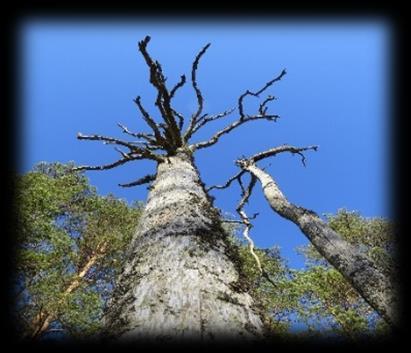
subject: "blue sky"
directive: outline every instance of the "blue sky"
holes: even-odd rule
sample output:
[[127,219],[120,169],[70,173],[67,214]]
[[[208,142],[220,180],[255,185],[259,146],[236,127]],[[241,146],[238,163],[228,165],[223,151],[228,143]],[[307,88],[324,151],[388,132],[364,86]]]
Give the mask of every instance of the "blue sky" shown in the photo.
[[[319,152],[307,152],[307,168],[303,167],[298,157],[285,154],[260,163],[275,179],[290,201],[320,213],[335,213],[340,207],[359,211],[366,216],[389,216],[390,178],[389,142],[390,114],[390,94],[389,67],[390,31],[387,25],[376,20],[320,22],[281,21],[247,22],[203,22],[109,21],[56,21],[32,19],[22,24],[20,35],[21,52],[22,152],[21,172],[29,171],[39,161],[74,161],[79,164],[104,164],[115,160],[119,155],[111,147],[98,142],[76,140],[77,132],[123,137],[116,123],[121,122],[134,131],[147,130],[132,99],[141,94],[145,106],[155,115],[154,91],[148,81],[148,70],[137,48],[137,42],[149,34],[152,38],[148,51],[161,62],[170,86],[177,82],[181,74],[189,74],[193,58],[207,42],[213,43],[200,63],[198,81],[205,99],[205,112],[218,113],[236,105],[238,97],[247,89],[257,90],[286,67],[288,74],[266,93],[278,97],[268,111],[282,116],[276,123],[262,121],[252,122],[221,138],[220,143],[208,149],[197,151],[196,160],[203,180],[207,185],[220,184],[237,172],[234,161],[242,155],[249,155],[285,143],[301,146],[319,144]],[[260,212],[251,234],[258,247],[278,245],[292,267],[302,267],[303,261],[294,248],[307,242],[296,226],[273,213],[257,186],[247,209],[249,213]],[[154,162],[138,161],[109,171],[86,173],[101,195],[112,193],[129,201],[144,200],[148,194],[145,186],[122,189],[116,184],[129,182],[155,170]],[[218,207],[233,214],[240,195],[238,186],[226,190],[213,192]],[[180,112],[188,117],[196,107],[196,99],[189,84],[179,92],[175,102]],[[202,141],[235,119],[235,115],[225,120],[210,124],[196,138]],[[245,105],[251,113],[256,106],[257,101],[250,98]]]

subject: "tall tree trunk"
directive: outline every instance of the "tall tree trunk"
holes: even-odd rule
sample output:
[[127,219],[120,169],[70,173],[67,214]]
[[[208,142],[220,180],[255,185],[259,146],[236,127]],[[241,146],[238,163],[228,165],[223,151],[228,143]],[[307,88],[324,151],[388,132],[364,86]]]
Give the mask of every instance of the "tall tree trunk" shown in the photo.
[[272,209],[277,213],[283,217],[290,220],[298,226],[321,255],[345,277],[365,300],[389,323],[395,324],[397,320],[397,291],[391,278],[387,276],[377,268],[375,264],[364,254],[334,231],[312,211],[294,205],[287,200],[271,176],[264,171],[260,169],[253,163],[243,167],[258,178],[262,185],[264,194]]
[[240,338],[254,339],[262,338],[264,329],[262,314],[247,291],[246,285],[241,274],[237,252],[227,241],[226,234],[222,228],[219,213],[212,205],[204,189],[191,156],[182,151],[158,165],[156,178],[152,185],[144,212],[128,253],[125,266],[120,276],[106,315],[106,334],[114,336],[120,341],[128,341],[138,339],[155,339],[176,341],[185,340],[206,340]]

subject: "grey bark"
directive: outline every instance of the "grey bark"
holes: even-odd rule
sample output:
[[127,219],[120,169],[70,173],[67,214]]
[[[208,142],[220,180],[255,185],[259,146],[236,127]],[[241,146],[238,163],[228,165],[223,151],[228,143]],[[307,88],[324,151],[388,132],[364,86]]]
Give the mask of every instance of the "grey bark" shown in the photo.
[[397,291],[391,278],[379,270],[371,259],[361,252],[354,246],[342,238],[339,234],[334,231],[312,211],[294,205],[287,200],[271,176],[264,171],[260,169],[253,163],[243,165],[243,168],[251,173],[258,178],[261,183],[265,197],[274,211],[283,217],[291,221],[297,225],[323,257],[343,275],[366,301],[389,323],[394,324],[397,322]]
[[264,327],[262,314],[242,281],[238,255],[235,250],[226,240],[227,235],[222,228],[218,211],[213,207],[204,189],[190,153],[180,152],[175,156],[168,157],[165,162],[158,164],[156,178],[151,187],[144,213],[127,255],[126,264],[120,277],[106,315],[107,332],[122,342],[139,339],[180,341],[181,340],[224,340],[234,338],[258,339],[264,336]]

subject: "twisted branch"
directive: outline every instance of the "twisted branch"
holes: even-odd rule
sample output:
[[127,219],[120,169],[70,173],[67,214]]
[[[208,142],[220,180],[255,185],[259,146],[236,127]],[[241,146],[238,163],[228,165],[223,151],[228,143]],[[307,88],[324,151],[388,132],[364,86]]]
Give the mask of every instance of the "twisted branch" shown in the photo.
[[[243,101],[246,96],[251,95],[249,96],[259,97],[259,95],[267,89],[273,84],[278,81],[282,79],[282,77],[286,74],[286,70],[284,69],[283,69],[279,76],[276,77],[270,81],[265,84],[265,86],[256,92],[252,92],[248,90],[239,97],[238,104],[239,109],[240,119],[245,118],[243,105]],[[263,115],[265,114],[260,113]],[[274,99],[269,99],[272,100]]]
[[184,123],[184,118],[182,114],[178,112],[174,109],[172,109],[173,114],[179,119],[178,127],[180,131],[182,130]]
[[122,130],[122,132],[131,136],[138,138],[142,138],[146,140],[149,144],[157,144],[157,142],[154,135],[153,134],[145,133],[135,133],[130,131],[127,127],[120,123],[117,123],[117,124]]
[[247,188],[243,193],[242,198],[239,203],[236,209],[237,212],[240,216],[245,227],[244,226],[243,236],[247,241],[249,246],[249,250],[251,254],[254,258],[256,262],[258,270],[262,275],[263,271],[262,266],[259,258],[254,251],[254,244],[253,240],[249,237],[249,232],[252,226],[247,215],[243,209],[249,198],[252,192],[252,190],[255,185],[257,178],[252,174],[251,180]]
[[141,103],[141,97],[139,96],[138,95],[134,101],[138,107],[142,115],[144,120],[152,130],[156,139],[157,144],[164,146],[164,148],[168,150],[169,148],[169,144],[166,140],[162,135],[159,129],[159,125],[152,119],[148,113],[144,108]]
[[[131,151],[128,153],[123,155],[124,159],[130,160],[133,159],[141,159],[145,158],[154,160],[159,162],[163,161],[163,156],[154,153],[150,150],[146,148],[142,148],[138,147],[132,142],[128,142],[120,140],[115,138],[99,135],[93,134],[95,135],[84,135],[78,132],[77,138],[81,140],[95,140],[102,141],[106,144],[115,144],[126,147]],[[116,150],[123,154],[124,152]],[[93,168],[89,170],[94,170]]]
[[190,147],[191,150],[197,150],[203,148],[209,147],[213,145],[218,142],[219,138],[225,134],[227,134],[239,126],[247,122],[254,120],[261,120],[276,121],[280,117],[277,115],[257,115],[255,116],[248,116],[245,118],[241,118],[230,125],[219,131],[209,140],[193,144]]
[[276,99],[276,97],[272,96],[269,95],[260,105],[259,109],[259,113],[262,115],[265,115],[267,111],[268,107],[266,107],[266,105],[267,103]]
[[242,176],[245,172],[244,170],[240,170],[240,172],[239,172],[229,179],[228,180],[225,184],[221,185],[215,185],[210,187],[206,189],[207,192],[212,190],[215,189],[224,189],[229,187],[234,180],[238,180],[238,178]]
[[132,158],[123,158],[113,163],[104,165],[96,166],[92,166],[84,165],[76,167],[72,169],[73,171],[90,170],[106,170],[114,168],[118,166],[126,163],[133,160],[140,159],[142,158],[134,157]]
[[199,62],[201,58],[205,53],[208,48],[210,47],[211,43],[208,43],[207,45],[203,47],[199,53],[197,55],[193,63],[191,75],[192,83],[192,85],[195,91],[198,103],[198,108],[196,113],[192,116],[192,120],[196,120],[200,115],[202,111],[203,107],[203,99],[202,94],[199,88],[198,87],[196,76],[196,70],[197,72]]
[[186,76],[184,75],[183,74],[180,78],[180,80],[173,88],[170,92],[170,101],[173,98],[177,90],[183,86],[186,82]]
[[[260,105],[259,110],[259,114],[255,115],[245,115],[244,112],[243,101],[246,96],[253,96],[257,97],[277,81],[281,80],[286,73],[286,71],[282,70],[281,74],[265,84],[261,89],[255,92],[252,92],[248,90],[239,97],[238,101],[239,119],[234,122],[230,125],[219,131],[207,141],[196,143],[190,146],[190,150],[194,151],[198,149],[209,147],[217,143],[220,137],[232,131],[232,130],[245,123],[254,120],[278,121],[279,115],[267,114],[267,103],[268,103],[276,98],[272,96],[268,96]],[[198,130],[202,126],[207,123],[218,118],[225,116],[233,111],[229,110],[228,111],[216,116],[208,118],[204,118],[199,124],[192,119],[190,127],[184,137],[185,142],[192,134],[194,129]]]
[[[166,135],[169,135],[172,142],[171,145],[173,150],[181,145],[181,136],[176,123],[172,110],[170,101],[171,99],[171,95],[168,91],[165,84],[166,78],[164,77],[160,63],[157,61],[154,62],[147,51],[147,45],[151,38],[147,35],[144,40],[138,43],[139,49],[143,56],[150,70],[150,82],[156,89],[158,93],[156,101],[156,104],[160,111],[161,115],[167,126],[166,131]],[[185,80],[185,75],[173,90],[173,96],[176,90],[184,84]]]
[[200,52],[196,56],[192,66],[191,77],[192,85],[195,92],[197,98],[198,106],[197,110],[192,116],[190,120],[189,126],[184,134],[183,139],[184,141],[188,141],[189,137],[192,135],[192,131],[197,123],[197,120],[201,113],[203,109],[203,104],[204,100],[201,92],[198,86],[197,81],[196,72],[198,68],[199,61],[211,44],[212,43],[208,43],[207,45],[202,48]]
[[301,156],[301,159],[304,166],[306,166],[305,162],[306,158],[302,152],[309,150],[312,150],[317,151],[319,146],[315,145],[314,145],[306,147],[297,147],[285,144],[270,149],[266,151],[258,153],[250,157],[245,160],[242,160],[243,162],[246,161],[249,163],[254,163],[268,157],[271,157],[284,152],[289,152],[293,154],[297,154]]
[[186,138],[188,139],[197,131],[202,127],[208,123],[219,119],[227,116],[231,114],[236,108],[232,108],[228,110],[219,114],[214,115],[210,116],[207,116],[207,114],[203,115],[197,122],[197,123],[193,129],[192,128],[192,133]]

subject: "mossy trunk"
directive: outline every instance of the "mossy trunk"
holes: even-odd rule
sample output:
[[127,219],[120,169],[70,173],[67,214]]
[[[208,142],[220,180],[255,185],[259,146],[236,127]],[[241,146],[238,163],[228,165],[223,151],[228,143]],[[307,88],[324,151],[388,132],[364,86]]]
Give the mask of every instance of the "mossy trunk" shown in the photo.
[[212,205],[204,189],[193,161],[188,154],[180,153],[158,165],[156,178],[151,187],[144,213],[126,258],[126,264],[119,278],[114,295],[106,315],[107,331],[121,341],[141,339],[169,340],[173,341],[190,340],[222,340],[243,338],[248,339],[260,339],[263,335],[263,320],[253,300],[247,292],[242,279],[238,255],[236,251],[227,240],[227,235],[222,228],[219,213]]

